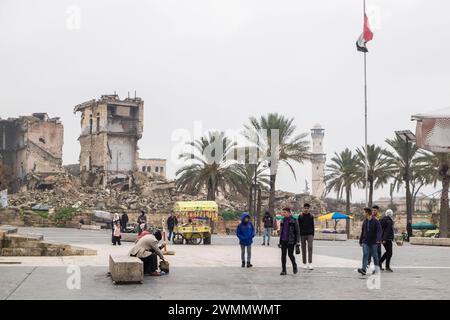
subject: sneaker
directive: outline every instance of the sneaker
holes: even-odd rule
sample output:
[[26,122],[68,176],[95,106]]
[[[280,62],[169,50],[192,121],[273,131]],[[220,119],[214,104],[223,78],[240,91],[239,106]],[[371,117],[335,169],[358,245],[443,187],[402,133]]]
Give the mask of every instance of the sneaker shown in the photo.
[[307,264],[303,264],[303,269],[306,269],[304,270],[308,269],[308,265]]
[[308,264],[308,268],[309,270],[313,270],[314,269],[312,265],[313,264]]
[[391,272],[392,274],[393,270],[390,268],[386,268],[385,271],[387,272]]
[[284,269],[280,274],[282,276],[288,275],[287,274],[287,273]]
[[242,263],[241,267],[244,268],[245,268],[245,262],[242,262]]
[[364,269],[360,268],[357,270],[359,274],[360,273],[362,275],[366,275],[366,271]]
[[262,243],[262,246],[265,246],[265,243]]
[[156,271],[151,273],[147,273],[144,275],[149,276],[150,276],[157,277],[155,276],[160,276],[162,275],[158,272]]
[[297,265],[294,265],[293,268],[293,273],[296,274],[298,273],[298,269]]
[[252,264],[248,262],[247,264],[247,268],[250,268],[254,266]]

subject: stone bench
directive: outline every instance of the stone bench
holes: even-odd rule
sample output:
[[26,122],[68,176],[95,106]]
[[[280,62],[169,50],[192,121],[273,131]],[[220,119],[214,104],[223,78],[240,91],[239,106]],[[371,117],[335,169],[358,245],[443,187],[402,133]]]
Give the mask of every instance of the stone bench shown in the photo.
[[12,234],[17,233],[18,229],[18,228],[13,226],[3,225],[4,226],[0,226],[0,231],[4,232],[6,234]]
[[138,258],[125,255],[109,255],[109,268],[110,274],[112,279],[115,284],[126,283],[142,283],[144,278],[143,266],[143,262]]
[[316,232],[314,236],[314,240],[320,240],[339,241],[344,241],[348,240],[347,235],[348,234],[342,234],[324,233],[318,233]]
[[101,226],[99,225],[81,225],[80,229],[81,228],[83,230],[101,230]]
[[413,245],[420,245],[439,246],[450,246],[450,238],[441,238],[421,237],[411,237],[410,240],[410,244]]

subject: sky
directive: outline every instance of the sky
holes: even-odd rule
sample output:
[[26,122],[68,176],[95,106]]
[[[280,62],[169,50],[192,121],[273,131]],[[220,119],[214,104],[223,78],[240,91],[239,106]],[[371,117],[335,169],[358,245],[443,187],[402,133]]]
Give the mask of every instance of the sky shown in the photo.
[[[79,154],[80,114],[72,114],[75,104],[116,92],[122,99],[136,92],[145,102],[144,136],[139,142],[141,157],[169,158],[167,173],[171,179],[179,166],[169,159],[177,142],[172,141],[172,134],[181,128],[193,133],[196,121],[205,129],[240,130],[250,117],[275,112],[294,118],[298,133],[307,132],[318,122],[325,128],[324,148],[328,158],[348,147],[352,149],[364,145],[363,54],[356,50],[355,42],[362,31],[363,14],[362,0],[163,0],[70,0],[0,0],[0,117],[4,118],[46,111],[52,117],[61,117],[65,127],[64,164],[77,163]],[[368,45],[367,63],[369,135],[367,141],[386,147],[385,138],[394,138],[394,130],[415,129],[415,123],[410,120],[410,115],[450,106],[450,62],[448,58],[450,33],[450,2],[446,0],[366,0],[367,12],[375,37]],[[311,180],[311,164],[295,165],[297,181],[286,167],[281,168],[276,188],[298,193],[305,189],[305,180]],[[353,201],[363,201],[364,190],[353,190]],[[375,198],[389,195],[389,186],[375,191]],[[434,188],[426,188],[424,193],[432,193]]]

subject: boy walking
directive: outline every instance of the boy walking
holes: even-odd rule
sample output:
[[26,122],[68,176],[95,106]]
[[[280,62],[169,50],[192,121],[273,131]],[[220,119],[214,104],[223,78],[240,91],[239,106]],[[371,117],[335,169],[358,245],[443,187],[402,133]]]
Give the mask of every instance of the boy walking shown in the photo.
[[[236,232],[237,237],[239,238],[239,242],[241,247],[241,257],[242,263],[241,267],[245,267],[250,268],[254,265],[251,264],[251,248],[255,234],[255,230],[254,227],[250,221],[250,217],[248,213],[244,212],[241,218],[241,222],[238,226]],[[247,249],[247,264],[245,258],[245,252]]]
[[298,271],[294,253],[295,246],[300,246],[300,231],[298,221],[293,218],[290,208],[284,208],[282,213],[284,218],[280,226],[280,238],[279,247],[282,251],[281,257],[282,267],[282,272],[279,274],[283,276],[287,274],[286,267],[286,255],[288,255],[290,259],[293,266],[293,272],[295,275]]
[[381,242],[381,236],[382,234],[380,222],[374,217],[371,208],[364,208],[365,215],[365,219],[363,223],[360,237],[359,242],[363,249],[363,253],[362,268],[358,269],[358,272],[363,275],[366,275],[366,272],[369,260],[369,255],[373,257],[375,268],[375,272],[379,271],[379,265],[378,246]]
[[301,239],[302,257],[304,270],[305,269],[313,270],[312,261],[313,246],[314,232],[315,227],[314,226],[314,216],[310,212],[310,205],[307,203],[304,204],[303,212],[298,221],[299,223]]

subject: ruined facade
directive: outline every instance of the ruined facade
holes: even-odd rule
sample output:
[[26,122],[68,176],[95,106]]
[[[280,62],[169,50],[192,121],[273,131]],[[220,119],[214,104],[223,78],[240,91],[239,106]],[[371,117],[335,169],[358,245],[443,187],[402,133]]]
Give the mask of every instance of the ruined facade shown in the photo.
[[163,178],[166,178],[166,159],[137,159],[137,170],[144,173],[148,175],[155,175],[159,176]]
[[0,161],[10,169],[14,182],[12,189],[17,189],[27,178],[30,174],[34,173],[45,174],[49,173],[62,172],[62,153],[64,129],[59,118],[49,118],[46,113],[33,113],[32,116],[24,116],[17,118],[0,119]]
[[139,159],[138,142],[141,138],[143,133],[144,103],[140,97],[121,99],[115,94],[113,95],[102,95],[100,99],[87,101],[74,107],[74,112],[81,112],[81,134],[79,138],[81,148],[80,155],[80,170],[83,183],[90,185],[106,185],[111,182],[129,179],[132,172],[141,171],[158,174],[165,177],[166,163],[165,159]]

